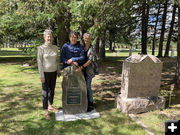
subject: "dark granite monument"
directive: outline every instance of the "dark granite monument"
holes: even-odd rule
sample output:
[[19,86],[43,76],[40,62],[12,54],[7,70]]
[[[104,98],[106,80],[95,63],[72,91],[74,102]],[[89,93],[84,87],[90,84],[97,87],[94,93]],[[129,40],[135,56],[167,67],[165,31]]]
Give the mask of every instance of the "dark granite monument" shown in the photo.
[[63,90],[62,96],[62,100],[63,112],[65,114],[74,114],[83,113],[87,112],[87,92],[86,83],[83,75],[82,72],[76,72],[74,71],[78,68],[74,65],[73,65],[64,69],[63,74],[62,90]]

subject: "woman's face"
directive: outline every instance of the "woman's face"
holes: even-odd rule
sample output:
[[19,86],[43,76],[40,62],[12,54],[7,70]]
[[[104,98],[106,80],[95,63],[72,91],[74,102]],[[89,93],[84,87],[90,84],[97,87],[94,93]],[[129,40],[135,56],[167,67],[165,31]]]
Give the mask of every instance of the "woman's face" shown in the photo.
[[44,38],[46,43],[51,44],[52,44],[53,40],[53,38],[52,34],[47,34],[47,36],[46,34]]
[[88,36],[87,36],[83,37],[83,38],[85,45],[90,45],[91,41],[91,38]]
[[70,41],[72,45],[75,45],[77,42],[77,36],[75,35],[71,35],[70,37]]

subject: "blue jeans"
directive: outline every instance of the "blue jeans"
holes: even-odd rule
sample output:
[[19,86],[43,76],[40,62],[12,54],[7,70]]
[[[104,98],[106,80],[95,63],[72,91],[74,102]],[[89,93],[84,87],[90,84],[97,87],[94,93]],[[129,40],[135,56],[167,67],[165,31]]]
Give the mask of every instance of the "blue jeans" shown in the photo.
[[93,98],[91,86],[92,78],[87,78],[89,79],[86,79],[87,90],[88,98],[88,102],[93,102]]

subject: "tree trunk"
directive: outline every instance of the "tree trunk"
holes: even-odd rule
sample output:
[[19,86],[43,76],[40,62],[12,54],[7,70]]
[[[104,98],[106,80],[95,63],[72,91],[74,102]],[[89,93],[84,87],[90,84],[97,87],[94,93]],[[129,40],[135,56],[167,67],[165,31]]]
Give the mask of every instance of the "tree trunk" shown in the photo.
[[156,17],[156,21],[154,29],[153,43],[152,46],[152,55],[156,54],[154,53],[156,44],[156,40],[157,26],[159,18],[160,8],[160,4],[159,2],[158,11]]
[[168,0],[166,0],[164,4],[164,10],[162,20],[162,25],[160,38],[159,47],[158,57],[162,57],[163,47],[164,36],[165,30],[166,19],[167,11],[167,4]]
[[112,51],[112,40],[110,38],[109,45],[109,51]]
[[96,54],[98,61],[100,57],[99,52],[99,38],[96,39],[95,48]]
[[176,84],[180,84],[180,4],[178,7],[178,37],[177,50],[177,60],[176,71],[175,80]]
[[104,61],[105,57],[105,37],[103,36],[102,35],[99,39],[99,59],[100,61]]
[[166,43],[166,48],[164,56],[165,57],[169,56],[169,52],[171,39],[173,31],[175,18],[176,11],[176,7],[178,6],[174,5],[173,10],[172,18],[169,32],[168,36],[167,45]]
[[110,29],[109,32],[109,51],[112,51],[112,44],[114,40],[115,42],[115,34],[114,29]]
[[59,43],[60,49],[62,47],[64,43],[65,43],[69,40],[69,36],[70,28],[69,30],[70,26],[70,21],[69,23],[65,22],[65,20],[64,16],[60,16],[56,18],[56,22],[58,26],[58,31],[57,36]]
[[149,6],[147,2],[146,4],[146,0],[143,0],[142,11],[142,29],[141,44],[142,48],[141,53],[143,54],[147,54],[147,32],[148,24],[149,10]]

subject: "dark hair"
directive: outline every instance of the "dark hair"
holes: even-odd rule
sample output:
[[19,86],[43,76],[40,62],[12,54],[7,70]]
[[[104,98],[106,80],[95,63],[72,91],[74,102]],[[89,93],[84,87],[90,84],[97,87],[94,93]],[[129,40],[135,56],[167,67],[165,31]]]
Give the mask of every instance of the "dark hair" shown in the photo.
[[75,35],[78,39],[78,33],[74,31],[71,31],[69,35],[69,39],[72,35]]

